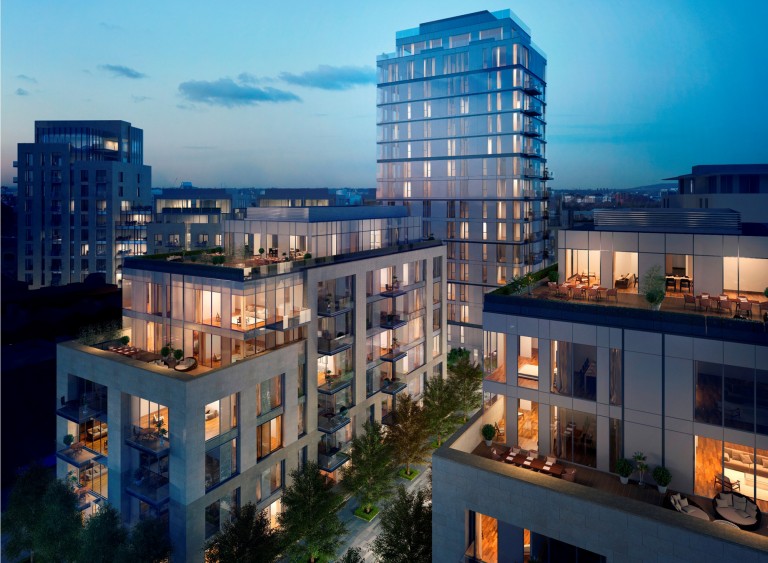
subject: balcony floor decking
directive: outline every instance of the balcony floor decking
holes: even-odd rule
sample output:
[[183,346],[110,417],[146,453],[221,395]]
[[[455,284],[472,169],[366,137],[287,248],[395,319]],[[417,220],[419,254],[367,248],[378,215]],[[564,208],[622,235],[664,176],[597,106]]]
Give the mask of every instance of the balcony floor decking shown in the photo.
[[[632,480],[626,485],[621,484],[618,477],[612,474],[561,460],[557,461],[567,468],[576,470],[575,483],[592,488],[614,495],[662,507],[665,495],[658,492],[655,483],[648,472],[645,476],[645,485],[640,487],[637,480]],[[482,440],[471,453],[475,455],[489,459],[493,459],[491,450],[496,449],[497,453],[506,453],[510,447],[499,444],[494,444],[489,448]],[[712,499],[684,493],[685,497],[692,498],[709,516],[712,521],[722,519],[714,511],[712,507]],[[748,534],[755,533],[768,538],[768,519],[764,516],[759,529],[755,531],[742,531]],[[505,456],[503,454],[501,464]]]

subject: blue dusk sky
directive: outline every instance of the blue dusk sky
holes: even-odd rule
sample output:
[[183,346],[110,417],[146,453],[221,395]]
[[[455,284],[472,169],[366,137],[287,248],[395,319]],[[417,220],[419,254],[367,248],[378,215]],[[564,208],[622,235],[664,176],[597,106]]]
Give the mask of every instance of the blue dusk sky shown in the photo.
[[144,130],[145,162],[153,167],[153,185],[170,186],[185,180],[199,186],[374,187],[376,175],[376,113],[375,56],[394,51],[395,32],[424,22],[481,10],[511,9],[532,31],[532,39],[548,55],[547,164],[557,177],[552,187],[622,188],[659,182],[661,178],[687,172],[693,164],[768,162],[768,2],[761,0],[546,0],[522,2],[412,1],[299,1],[291,2],[140,0],[116,3],[6,0],[2,6],[2,184],[11,184],[17,143],[33,141],[35,119],[123,119]]

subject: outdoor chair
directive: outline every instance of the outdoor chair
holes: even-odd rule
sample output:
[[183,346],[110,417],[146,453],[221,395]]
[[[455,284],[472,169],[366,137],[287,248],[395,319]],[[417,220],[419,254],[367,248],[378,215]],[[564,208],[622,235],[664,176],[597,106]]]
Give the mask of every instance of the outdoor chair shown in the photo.
[[682,292],[684,288],[689,291],[691,290],[691,281],[688,277],[683,277],[680,281],[680,291]]
[[691,294],[684,294],[684,309],[686,308],[688,304],[692,304],[695,308],[696,304],[696,300],[694,296]]
[[618,292],[616,288],[606,289],[606,299],[613,296],[617,303],[618,301]]
[[666,277],[665,287],[668,288],[672,287],[672,291],[676,291],[677,287],[676,285],[676,281],[674,277]]
[[700,309],[703,309],[707,311],[710,309],[711,303],[711,302],[708,296],[706,297],[705,298],[703,294],[701,298],[699,301],[699,305]]

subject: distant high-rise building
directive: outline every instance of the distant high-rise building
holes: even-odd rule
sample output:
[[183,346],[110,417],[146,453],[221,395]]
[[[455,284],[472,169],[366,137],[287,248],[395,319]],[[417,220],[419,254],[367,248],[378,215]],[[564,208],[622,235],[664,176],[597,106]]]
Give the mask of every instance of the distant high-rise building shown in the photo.
[[108,283],[119,283],[123,256],[146,254],[146,225],[151,219],[151,168],[143,164],[143,131],[124,121],[35,121],[35,143],[18,143],[17,180],[19,187],[18,212],[18,277],[32,288],[83,281],[91,273],[102,273]]
[[545,166],[545,56],[531,43],[530,32],[509,10],[497,12],[484,11],[421,24],[418,28],[397,32],[395,53],[378,56],[377,140],[378,144],[377,198],[391,205],[402,204],[423,217],[424,235],[443,239],[448,245],[448,338],[451,346],[468,348],[477,356],[482,346],[482,294],[508,282],[513,277],[542,268],[554,260],[554,244],[548,228],[548,192],[545,181],[552,179]]

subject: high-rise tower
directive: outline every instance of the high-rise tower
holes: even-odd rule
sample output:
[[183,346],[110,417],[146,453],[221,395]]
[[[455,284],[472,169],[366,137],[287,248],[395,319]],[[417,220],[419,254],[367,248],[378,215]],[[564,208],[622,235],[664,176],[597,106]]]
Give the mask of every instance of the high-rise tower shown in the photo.
[[552,179],[545,165],[545,56],[531,43],[530,32],[509,10],[497,12],[484,11],[421,24],[418,28],[397,32],[395,53],[378,56],[377,140],[378,144],[377,198],[392,205],[402,204],[423,217],[424,235],[443,239],[448,245],[448,298],[449,344],[454,347],[462,346],[478,354],[482,346],[482,294],[519,275],[542,268],[554,259],[554,242],[549,235],[546,180]]

